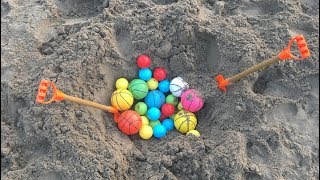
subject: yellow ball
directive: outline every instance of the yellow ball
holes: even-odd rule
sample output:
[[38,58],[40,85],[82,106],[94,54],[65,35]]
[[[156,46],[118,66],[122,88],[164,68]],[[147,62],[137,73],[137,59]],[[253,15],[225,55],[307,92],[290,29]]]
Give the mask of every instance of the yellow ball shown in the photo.
[[189,131],[188,131],[186,135],[191,135],[189,134],[196,136],[196,137],[200,137],[200,135],[199,131],[195,130],[191,130]]
[[197,125],[197,120],[196,116],[192,113],[184,110],[182,110],[178,112],[174,118],[174,125],[176,129],[180,132],[184,134],[191,130],[194,130]]
[[125,89],[119,89],[115,91],[114,91],[112,95],[111,96],[111,102],[112,106],[119,110],[120,111],[122,111],[130,109],[134,101],[133,96],[130,91],[129,91]]
[[149,119],[145,116],[141,116],[142,121],[142,125],[149,125]]
[[181,102],[179,102],[177,106],[178,110],[183,110],[183,107]]
[[158,81],[156,79],[152,78],[148,80],[147,83],[148,86],[150,90],[154,90],[157,89],[158,85]]
[[146,140],[151,138],[153,134],[153,130],[152,127],[151,127],[148,125],[143,125],[139,131],[139,135],[141,138]]
[[115,86],[116,84],[116,89],[127,89],[129,84],[129,82],[124,78],[119,78],[116,82]]

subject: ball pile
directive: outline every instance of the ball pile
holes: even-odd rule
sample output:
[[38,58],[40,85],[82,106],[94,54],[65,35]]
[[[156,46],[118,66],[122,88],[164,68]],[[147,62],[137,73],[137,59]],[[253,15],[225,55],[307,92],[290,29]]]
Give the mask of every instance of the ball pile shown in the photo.
[[[167,72],[164,68],[158,67],[153,70],[150,69],[151,63],[151,59],[146,55],[140,55],[137,59],[137,64],[140,69],[138,73],[138,78],[129,82],[125,78],[121,78],[116,81],[116,86],[117,90],[112,93],[111,100],[111,105],[122,112],[117,123],[120,130],[127,135],[139,134],[142,139],[149,139],[153,136],[159,139],[163,138],[167,133],[175,128],[180,132],[187,135],[191,134],[197,137],[200,137],[200,133],[195,129],[197,125],[197,119],[194,113],[198,111],[202,108],[204,103],[200,94],[197,90],[189,88],[189,84],[184,81],[181,77],[177,77],[171,80],[171,81],[167,79]],[[129,110],[133,106],[133,110]]]

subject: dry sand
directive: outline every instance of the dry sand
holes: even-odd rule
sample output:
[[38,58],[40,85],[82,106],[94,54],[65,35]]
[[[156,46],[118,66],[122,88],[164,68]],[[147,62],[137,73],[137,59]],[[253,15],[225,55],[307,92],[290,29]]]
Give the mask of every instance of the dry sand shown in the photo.
[[[43,180],[100,179],[251,179],[319,179],[319,57],[319,0],[230,0],[226,1],[206,0],[54,0],[1,0],[1,178],[18,180],[35,179]],[[146,141],[136,136],[128,137],[119,131],[110,114],[99,110],[64,101],[43,105],[35,104],[36,90],[41,79],[51,80],[65,93],[109,105],[116,79],[123,76],[131,79],[137,76],[138,69],[134,59],[141,53],[149,54],[153,61],[153,67],[160,66],[164,67],[169,71],[170,77],[181,76],[193,87],[205,94],[206,100],[204,108],[198,114],[198,129],[202,135],[200,139],[173,131],[161,140],[153,139]],[[306,38],[313,56],[303,61],[285,61],[253,74],[230,86],[226,94],[218,90],[212,76],[222,73],[227,77],[276,54],[287,45],[289,38],[298,33],[302,33]]]

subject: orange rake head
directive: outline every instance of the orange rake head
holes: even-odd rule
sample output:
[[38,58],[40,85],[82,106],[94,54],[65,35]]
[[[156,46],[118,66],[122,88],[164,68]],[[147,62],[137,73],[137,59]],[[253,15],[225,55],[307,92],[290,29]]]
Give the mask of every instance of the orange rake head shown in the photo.
[[216,80],[218,84],[218,88],[223,91],[226,92],[226,86],[230,84],[227,78],[226,80],[223,75],[220,74],[216,76],[215,79]]
[[[290,58],[297,60],[301,60],[309,57],[310,56],[310,52],[307,45],[305,38],[304,39],[303,35],[296,35],[289,41],[288,45],[284,50],[279,53],[279,57],[281,60],[292,59]],[[294,56],[291,52],[291,47],[294,42],[296,42],[300,53],[300,57]]]
[[[63,93],[56,88],[54,84],[50,81],[46,80],[41,80],[38,90],[38,93],[36,98],[36,102],[39,103],[44,104],[48,104],[52,102],[53,101],[59,101],[64,100],[63,95]],[[49,87],[50,85],[53,91],[53,96],[47,101],[45,101],[47,93]]]

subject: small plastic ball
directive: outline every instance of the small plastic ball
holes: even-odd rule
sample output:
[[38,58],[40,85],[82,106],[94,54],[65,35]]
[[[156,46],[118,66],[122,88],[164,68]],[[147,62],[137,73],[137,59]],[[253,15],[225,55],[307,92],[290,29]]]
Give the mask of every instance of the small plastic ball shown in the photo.
[[148,109],[146,104],[143,102],[139,102],[135,105],[134,110],[140,115],[145,115],[145,113],[146,113]]
[[116,89],[127,89],[129,84],[129,82],[124,78],[119,78],[116,82],[115,86],[116,84]]
[[174,125],[177,130],[182,133],[185,134],[191,130],[194,130],[197,125],[197,119],[195,115],[195,114],[192,113],[184,110],[182,110],[178,112],[174,119]]
[[200,110],[203,107],[204,103],[201,95],[200,92],[194,89],[190,89],[186,91],[181,95],[181,103],[184,109],[190,112],[196,112]]
[[162,125],[165,126],[166,130],[169,131],[173,130],[174,126],[174,121],[171,119],[164,119],[166,120],[162,121]]
[[154,121],[159,119],[161,114],[161,113],[159,109],[155,107],[151,107],[147,112],[147,116],[149,120]]
[[139,68],[149,68],[151,64],[151,60],[150,57],[149,57],[146,55],[140,55],[137,59],[137,64]]
[[179,111],[180,110],[183,110],[183,107],[181,102],[179,102],[177,107]]
[[159,139],[165,136],[166,135],[166,131],[167,131],[165,127],[166,126],[161,125],[163,124],[159,124],[155,126],[154,125],[153,132],[154,137],[158,138]]
[[144,100],[145,103],[147,104],[148,108],[155,107],[159,109],[160,109],[163,104],[165,104],[165,97],[164,93],[158,90],[152,90],[151,92],[150,90]]
[[152,128],[159,124],[160,124],[162,123],[158,120],[154,121],[149,121],[149,126],[153,127]]
[[171,104],[164,104],[161,108],[161,113],[166,116],[170,116],[174,114],[175,110],[175,107]]
[[156,67],[153,73],[153,76],[156,80],[161,81],[165,79],[166,77],[166,70],[164,68],[158,67],[157,69]]
[[122,132],[128,135],[132,135],[138,133],[142,125],[142,123],[141,116],[136,112],[132,110],[128,110],[121,113],[121,114],[119,118],[118,127]]
[[158,81],[156,79],[152,78],[148,80],[147,83],[148,86],[150,90],[154,90],[157,89],[158,85]]
[[170,91],[170,82],[167,80],[162,80],[164,81],[160,81],[158,87],[161,92],[166,93]]
[[186,135],[190,135],[191,134],[197,137],[200,137],[200,133],[196,130],[191,130],[189,131],[188,131]]
[[189,89],[189,84],[184,81],[181,77],[177,77],[173,79],[170,83],[170,91],[174,96],[179,97],[181,96],[183,92]]
[[143,125],[149,125],[149,119],[145,116],[141,116],[142,124]]
[[143,125],[139,131],[139,135],[141,138],[146,140],[151,138],[153,134],[153,130],[152,127],[151,127],[148,125]]
[[[134,100],[133,96],[131,92],[125,89],[117,89],[116,92],[115,90],[111,96],[111,105],[120,111],[122,111],[130,109],[134,101]],[[163,99],[165,99],[164,97]]]
[[134,98],[134,99],[139,100],[140,100],[146,97],[149,91],[147,83],[144,80],[140,79],[136,79],[132,80],[129,84],[128,90],[131,92]]
[[145,81],[148,81],[152,76],[152,71],[148,68],[143,68],[145,69],[140,69],[138,74],[139,78]]
[[171,94],[167,96],[166,99],[166,103],[173,104],[175,106],[177,106],[179,102],[179,98],[175,96],[172,94]]

